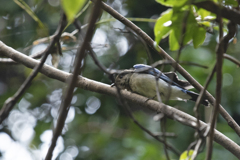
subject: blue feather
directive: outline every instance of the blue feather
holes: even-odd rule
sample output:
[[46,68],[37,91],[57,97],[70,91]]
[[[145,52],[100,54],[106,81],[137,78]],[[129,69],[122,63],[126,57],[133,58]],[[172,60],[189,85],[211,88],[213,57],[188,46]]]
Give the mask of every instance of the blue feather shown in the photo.
[[176,86],[184,90],[185,90],[184,87],[181,86],[173,81],[163,73],[156,68],[153,68],[152,66],[141,64],[137,64],[133,66],[135,70],[136,69],[142,69],[144,70],[140,73],[145,73],[150,74],[156,77],[158,77],[168,83],[168,84]]

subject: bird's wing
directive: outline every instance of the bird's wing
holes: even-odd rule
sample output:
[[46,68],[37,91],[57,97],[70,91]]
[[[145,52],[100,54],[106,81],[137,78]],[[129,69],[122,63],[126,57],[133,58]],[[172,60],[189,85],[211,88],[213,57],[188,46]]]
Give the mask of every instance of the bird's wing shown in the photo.
[[193,87],[188,81],[180,80],[175,72],[165,72],[164,74],[176,83],[183,87],[185,89],[192,89]]
[[[141,64],[137,64],[133,66],[135,68],[133,69],[138,69],[140,73],[145,73],[153,75],[153,76],[161,78],[163,80],[169,84],[172,85],[179,87],[183,89],[185,89],[185,85],[187,85],[190,83],[183,81],[179,80],[176,74],[174,76],[172,71],[172,73],[170,73],[170,72],[166,75],[157,69],[152,67],[152,66]],[[180,85],[183,84],[184,84],[184,86]],[[170,78],[174,77],[173,78],[173,79]],[[170,77],[171,76],[173,77]]]

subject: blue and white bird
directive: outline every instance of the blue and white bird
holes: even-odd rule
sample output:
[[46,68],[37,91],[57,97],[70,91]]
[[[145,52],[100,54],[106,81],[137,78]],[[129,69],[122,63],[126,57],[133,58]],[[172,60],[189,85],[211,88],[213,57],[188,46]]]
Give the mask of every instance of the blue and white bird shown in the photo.
[[[135,69],[129,70],[125,70],[120,73],[116,76],[114,85],[115,85],[121,89],[127,89],[127,90],[147,97],[151,99],[157,99],[157,92],[160,92],[160,97],[163,102],[167,100],[187,100],[196,101],[199,95],[196,93],[188,90],[188,89],[193,88],[190,84],[189,82],[185,81],[179,80],[176,74],[176,73],[171,72],[165,73],[163,73],[157,69],[147,65],[141,64],[137,64],[132,67]],[[205,99],[201,103],[206,106],[210,103]],[[158,91],[157,90],[157,86],[158,87]]]

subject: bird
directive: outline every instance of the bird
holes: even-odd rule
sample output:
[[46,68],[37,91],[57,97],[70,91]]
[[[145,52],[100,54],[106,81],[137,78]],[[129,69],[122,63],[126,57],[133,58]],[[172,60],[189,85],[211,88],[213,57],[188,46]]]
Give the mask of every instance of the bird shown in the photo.
[[[114,85],[121,89],[125,89],[131,92],[133,92],[144,96],[150,99],[153,99],[158,100],[157,97],[157,93],[159,93],[161,101],[174,100],[185,100],[183,101],[189,100],[194,101],[196,102],[199,95],[193,91],[187,90],[193,88],[189,82],[188,81],[180,80],[175,72],[171,72],[163,73],[159,70],[158,69],[148,65],[142,64],[137,64],[133,66],[133,69],[128,69],[124,70],[115,76],[115,80]],[[204,106],[208,106],[209,102],[205,99],[204,98],[201,102]]]

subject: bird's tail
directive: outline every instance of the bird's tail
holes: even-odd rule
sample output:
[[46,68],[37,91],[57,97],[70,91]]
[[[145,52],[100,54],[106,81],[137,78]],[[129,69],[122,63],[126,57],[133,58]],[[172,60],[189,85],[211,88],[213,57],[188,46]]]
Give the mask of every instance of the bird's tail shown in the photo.
[[[187,90],[187,94],[191,96],[191,99],[189,99],[196,102],[199,95],[199,94],[196,93],[191,91]],[[202,99],[201,104],[205,105],[203,106],[208,106],[209,104],[209,103],[206,99]]]

